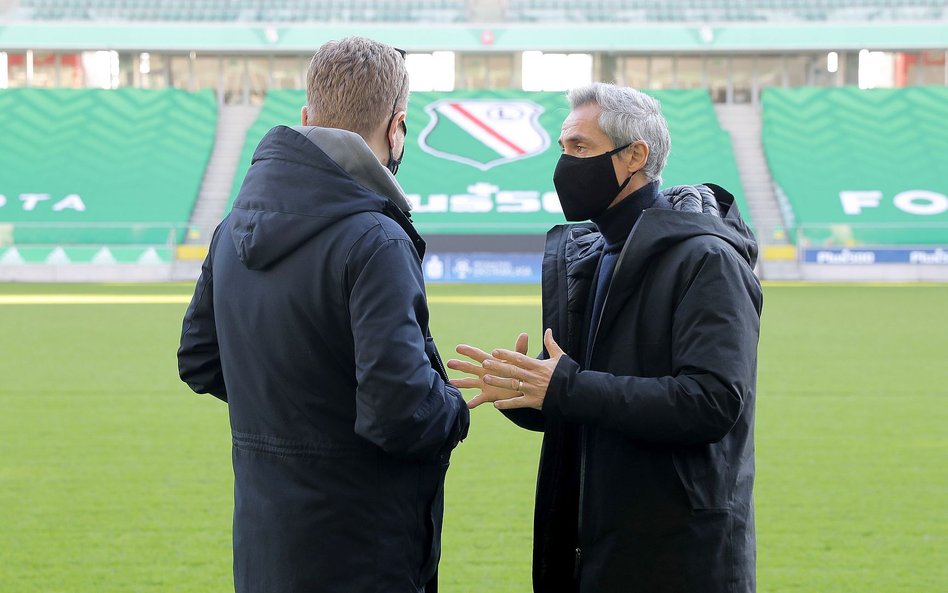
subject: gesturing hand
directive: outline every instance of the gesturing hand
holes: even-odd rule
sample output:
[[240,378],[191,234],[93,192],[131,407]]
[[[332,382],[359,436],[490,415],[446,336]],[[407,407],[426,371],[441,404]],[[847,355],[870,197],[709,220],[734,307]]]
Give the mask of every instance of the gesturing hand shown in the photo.
[[550,358],[543,360],[539,360],[526,356],[527,342],[527,334],[521,334],[517,341],[517,351],[501,349],[494,350],[489,357],[486,352],[464,345],[459,345],[456,351],[481,363],[480,366],[455,360],[449,361],[448,367],[476,375],[478,379],[463,379],[452,381],[457,387],[478,387],[482,392],[467,404],[471,409],[487,401],[492,401],[497,409],[509,409],[526,407],[541,409],[554,370],[560,358],[564,353],[552,337],[552,330],[547,329],[543,340]]
[[[509,389],[503,386],[494,386],[486,384],[483,379],[486,372],[482,365],[490,356],[484,351],[472,346],[464,344],[460,344],[455,348],[458,353],[475,361],[479,364],[453,359],[447,361],[448,368],[466,373],[475,377],[454,379],[449,382],[457,388],[471,388],[480,389],[479,393],[467,403],[468,407],[472,409],[487,401],[496,401],[500,399],[507,399],[518,396],[517,390]],[[516,341],[515,346],[516,352],[525,355],[528,350],[528,334],[520,333]]]

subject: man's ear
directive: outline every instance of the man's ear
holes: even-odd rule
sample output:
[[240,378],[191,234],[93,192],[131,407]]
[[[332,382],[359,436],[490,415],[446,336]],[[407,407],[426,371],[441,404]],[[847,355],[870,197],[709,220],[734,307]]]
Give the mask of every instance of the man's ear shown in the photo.
[[401,124],[406,118],[406,111],[398,111],[392,119],[386,132],[388,140],[390,146],[394,147],[396,142],[396,133]]
[[308,107],[304,105],[301,109],[301,125],[304,126],[308,126]]
[[644,168],[648,158],[649,152],[648,145],[642,141],[638,141],[629,147],[628,151],[631,155],[627,170],[629,174],[631,174]]

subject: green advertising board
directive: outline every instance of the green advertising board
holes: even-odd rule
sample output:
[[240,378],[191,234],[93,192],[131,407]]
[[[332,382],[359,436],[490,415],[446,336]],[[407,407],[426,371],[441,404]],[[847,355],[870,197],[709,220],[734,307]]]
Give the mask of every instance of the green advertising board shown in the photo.
[[[564,220],[552,183],[552,174],[561,151],[557,143],[561,125],[570,110],[564,93],[509,91],[412,92],[407,118],[408,142],[398,178],[414,206],[413,217],[420,231],[431,234],[541,234]],[[724,186],[737,196],[742,213],[747,213],[729,136],[721,129],[706,91],[650,91],[661,103],[672,137],[672,150],[664,174],[663,186],[712,182]],[[305,94],[301,91],[276,91],[269,95],[258,119],[249,131],[231,197],[235,198],[259,140],[273,125],[298,125]]]

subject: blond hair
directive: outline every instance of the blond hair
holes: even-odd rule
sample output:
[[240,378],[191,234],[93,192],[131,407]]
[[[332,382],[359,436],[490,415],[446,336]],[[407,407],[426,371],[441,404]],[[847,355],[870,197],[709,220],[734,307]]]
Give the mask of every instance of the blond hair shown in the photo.
[[346,129],[367,138],[392,117],[393,111],[402,111],[407,109],[409,83],[405,60],[395,48],[364,37],[349,37],[336,41],[329,41],[320,47],[311,60],[307,75],[307,95],[309,123],[323,127]]

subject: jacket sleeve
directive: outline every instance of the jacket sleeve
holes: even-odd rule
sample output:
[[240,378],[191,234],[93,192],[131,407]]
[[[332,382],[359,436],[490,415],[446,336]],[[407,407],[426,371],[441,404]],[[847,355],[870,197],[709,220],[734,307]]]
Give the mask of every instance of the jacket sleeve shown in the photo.
[[739,419],[747,397],[752,396],[755,388],[761,299],[759,281],[737,256],[723,250],[707,253],[699,263],[674,313],[671,330],[671,376],[651,378],[615,375],[593,371],[580,371],[578,364],[564,355],[555,369],[543,408],[545,413],[559,414],[574,421],[596,424],[622,433],[633,439],[655,442],[681,444],[713,443],[722,439]]
[[502,410],[502,413],[511,421],[518,426],[527,430],[542,432],[545,430],[545,422],[543,412],[530,408],[517,408],[519,409]]
[[354,341],[357,385],[355,431],[392,455],[431,458],[450,451],[466,436],[469,423],[469,412],[459,390],[450,385],[434,367],[437,355],[426,348],[426,333],[428,314],[423,278],[414,247],[405,239],[387,239],[370,257],[358,274],[349,297],[349,310]]
[[222,371],[213,304],[213,286],[212,259],[218,233],[215,232],[191,301],[184,318],[180,345],[177,353],[179,376],[195,393],[208,393],[226,402],[227,394]]

